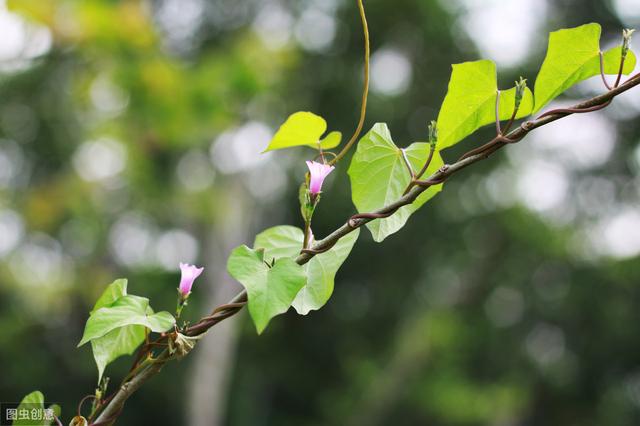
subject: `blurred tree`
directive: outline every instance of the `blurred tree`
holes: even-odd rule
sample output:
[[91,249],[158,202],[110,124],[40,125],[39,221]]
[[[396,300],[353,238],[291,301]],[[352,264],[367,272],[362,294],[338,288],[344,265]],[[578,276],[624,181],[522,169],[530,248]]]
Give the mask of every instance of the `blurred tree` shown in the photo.
[[[361,86],[361,37],[355,5],[348,1],[114,0],[12,0],[0,15],[9,41],[22,48],[0,62],[0,331],[0,401],[15,401],[37,386],[69,416],[78,400],[95,387],[95,369],[88,351],[70,352],[79,339],[86,313],[106,284],[121,275],[170,310],[180,260],[206,265],[209,284],[197,287],[188,314],[194,318],[239,288],[222,270],[230,246],[250,241],[257,230],[280,223],[299,224],[295,194],[309,150],[282,155],[259,155],[275,127],[293,110],[312,110],[347,135],[356,124]],[[127,404],[122,424],[407,424],[469,425],[504,424],[632,425],[640,421],[640,348],[634,336],[640,293],[638,182],[640,159],[637,93],[628,93],[603,112],[557,124],[491,160],[463,172],[428,207],[412,217],[406,229],[377,246],[365,235],[339,274],[335,294],[326,309],[302,318],[292,313],[277,319],[261,338],[238,318],[213,331],[192,361],[167,369]],[[489,1],[367,1],[372,39],[372,88],[367,125],[385,120],[399,143],[426,139],[426,123],[437,116],[452,64],[487,56],[498,61],[501,87],[524,75],[532,83],[544,52],[547,31],[592,21],[603,23],[605,40],[612,43],[637,15],[623,0]],[[328,180],[315,231],[322,236],[353,212],[344,166]],[[480,133],[444,155],[449,161],[490,133]],[[602,88],[588,81],[569,94],[578,99]],[[106,373],[115,377],[126,372],[127,361],[119,361]]]

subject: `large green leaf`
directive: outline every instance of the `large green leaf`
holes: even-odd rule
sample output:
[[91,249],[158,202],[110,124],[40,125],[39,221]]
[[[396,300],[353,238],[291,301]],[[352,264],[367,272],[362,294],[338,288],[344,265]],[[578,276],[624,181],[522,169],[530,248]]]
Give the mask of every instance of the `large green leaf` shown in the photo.
[[[139,345],[144,341],[145,333],[145,327],[141,325],[128,325],[111,331],[101,337],[91,340],[92,351],[99,372],[98,381],[99,383],[107,365],[122,355],[131,355]],[[108,286],[98,300],[91,312],[92,314],[101,308],[112,306],[118,299],[127,295],[127,279],[118,279]],[[153,315],[153,311],[148,305],[145,312]],[[139,301],[144,305],[144,300]]]
[[[327,303],[333,291],[335,275],[342,264],[348,256],[359,234],[359,229],[356,230],[342,238],[328,251],[315,256],[303,266],[307,277],[306,285],[299,291],[292,305],[300,315],[305,315],[312,310],[318,310]],[[295,258],[299,253],[303,243],[304,234],[302,230],[296,227],[284,225],[270,228],[257,235],[254,244],[255,249],[265,249],[265,258],[269,263],[272,259],[287,258]]]
[[[452,72],[447,92],[439,113],[437,121],[438,135],[438,148],[443,149],[452,146],[482,126],[495,122],[495,107],[498,88],[496,66],[494,62],[487,60],[482,60],[452,65]],[[514,88],[500,92],[499,114],[500,120],[507,120],[512,116],[515,105],[515,99],[516,89]],[[530,90],[526,87],[516,118],[525,117],[531,113],[533,106],[533,96]]]
[[170,313],[165,311],[149,315],[148,308],[149,306],[148,299],[141,297],[131,295],[127,295],[119,298],[109,306],[101,308],[92,313],[86,324],[83,337],[78,346],[80,346],[90,341],[101,337],[118,328],[133,325],[140,325],[150,329],[152,332],[163,332],[169,330],[175,323],[175,319]]
[[[600,61],[599,57],[601,28],[599,24],[592,23],[573,28],[558,30],[550,34],[547,53],[535,83],[535,113],[549,102],[573,85],[586,79],[600,74]],[[619,69],[621,47],[608,50],[604,55],[604,73],[609,74],[617,74]],[[635,67],[636,58],[633,52],[629,51],[626,58],[623,73],[628,75]]]
[[101,337],[91,340],[92,351],[99,373],[98,382],[100,382],[106,366],[119,357],[125,355],[131,355],[136,349],[145,339],[145,327],[141,325],[132,325],[117,328],[111,331]]
[[265,152],[273,150],[281,149],[305,145],[317,148],[320,146],[324,149],[330,149],[339,145],[342,136],[340,132],[335,131],[328,134],[324,139],[320,140],[327,128],[327,123],[323,118],[310,112],[296,112],[288,117],[284,124],[282,124],[265,150]]
[[[34,391],[24,397],[17,408],[18,420],[12,422],[12,426],[50,426],[54,421],[53,419],[47,419],[44,410],[44,395],[39,391]],[[54,404],[48,407],[56,416],[60,417],[61,410],[59,406]],[[26,410],[29,414],[28,419],[22,418],[19,415]],[[34,414],[33,410],[36,410]]]
[[[403,161],[401,151],[393,142],[387,125],[383,123],[377,123],[359,142],[348,171],[350,177],[352,189],[352,199],[358,211],[362,213],[374,211],[399,199],[410,180],[410,176]],[[390,217],[369,222],[367,226],[371,232],[375,241],[380,242],[403,227],[410,215],[442,189],[442,183],[429,188],[420,195],[412,204],[402,207]],[[415,171],[421,169],[428,156],[429,149],[429,143],[414,143],[404,150]],[[443,165],[440,155],[436,152],[430,165],[424,177],[427,177]]]
[[272,318],[287,311],[300,290],[306,284],[306,277],[303,268],[290,258],[277,259],[271,268],[267,265],[264,258],[264,250],[253,250],[244,245],[233,250],[228,260],[227,267],[229,274],[239,281],[246,288],[248,295],[248,308],[259,335],[264,330]]

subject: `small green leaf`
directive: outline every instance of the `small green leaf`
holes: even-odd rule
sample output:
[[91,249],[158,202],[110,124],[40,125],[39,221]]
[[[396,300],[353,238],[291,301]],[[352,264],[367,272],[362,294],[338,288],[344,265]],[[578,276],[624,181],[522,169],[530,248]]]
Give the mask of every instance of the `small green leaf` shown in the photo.
[[[20,403],[17,409],[18,413],[22,410],[28,410],[30,414],[33,408],[41,410],[44,408],[44,395],[39,391],[34,391],[24,397]],[[14,426],[23,426],[37,424],[42,424],[42,422],[34,421],[30,419],[18,419],[11,424]]]
[[[622,46],[617,46],[606,51],[603,56],[604,73],[610,75],[618,75],[621,56]],[[637,60],[636,56],[633,51],[629,50],[627,53],[623,67],[623,74],[626,75],[630,74],[635,69]],[[593,75],[599,74],[600,61],[599,63],[599,57],[593,60],[591,66],[592,70],[597,68],[597,73]]]
[[98,299],[93,308],[92,313],[101,308],[110,305],[118,299],[123,296],[127,295],[127,279],[118,279],[108,285],[106,289]]
[[263,250],[253,250],[243,245],[233,250],[228,260],[227,267],[228,272],[246,288],[248,295],[248,308],[259,335],[264,330],[272,318],[287,311],[300,290],[306,284],[306,278],[303,268],[290,258],[282,258],[277,260],[270,269],[265,262]]
[[91,315],[86,324],[83,337],[78,347],[94,339],[97,339],[118,328],[133,325],[141,325],[148,328],[154,332],[163,332],[168,330],[175,324],[175,320],[171,314],[167,312],[160,312],[149,316],[147,311],[149,306],[148,299],[142,297],[130,295],[126,295],[118,299],[109,306],[98,309]]
[[[53,410],[54,415],[59,418],[60,418],[61,414],[61,408],[58,404],[53,404],[48,407],[48,409]],[[49,426],[55,423],[55,419],[50,419],[52,420],[43,420],[43,426]]]
[[[324,149],[331,149],[336,147],[340,144],[342,137],[342,133],[338,131],[332,131],[325,136],[320,142],[321,148]],[[317,148],[317,143],[316,146]]]
[[25,396],[22,400],[20,404],[44,404],[44,395],[39,391],[34,391],[29,394]]
[[[117,328],[105,334],[104,336],[91,340],[92,351],[99,372],[98,381],[100,381],[107,365],[122,355],[131,355],[139,345],[144,341],[145,333],[145,326],[141,325],[130,325]],[[91,314],[102,308],[113,306],[117,300],[127,295],[127,279],[118,279],[109,285],[105,290],[96,303]],[[148,300],[135,296],[131,296],[140,306],[139,312],[143,312],[149,315],[153,315],[153,311],[148,304]],[[146,308],[142,310],[145,304]]]
[[276,133],[266,149],[265,152],[273,150],[282,149],[297,146],[306,145],[317,147],[320,138],[327,128],[327,123],[323,118],[310,112],[296,112],[288,117]]
[[[377,123],[359,142],[348,171],[350,177],[352,189],[352,199],[359,213],[372,212],[399,199],[410,181],[410,175],[403,161],[401,151],[393,142],[387,125],[383,123]],[[380,242],[403,227],[410,215],[442,189],[442,184],[432,186],[422,193],[412,204],[402,207],[390,217],[371,221],[366,225],[370,230],[375,241]],[[404,150],[415,172],[422,168],[428,156],[430,148],[428,143],[414,143]],[[443,165],[440,155],[436,152],[430,165],[424,177],[428,177]]]
[[[29,414],[30,414],[29,419],[19,419],[13,422],[12,425],[17,426],[49,426],[55,420],[48,420],[44,419],[44,395],[39,391],[34,391],[24,397],[17,408],[18,414],[23,410],[28,410]],[[47,407],[52,410],[55,415],[59,417],[61,411],[59,406],[55,404]],[[39,411],[36,416],[32,416],[32,409],[40,410]]]
[[[452,146],[466,137],[482,126],[495,122],[495,107],[498,88],[496,66],[494,62],[487,60],[452,64],[452,72],[447,92],[439,113],[437,121],[438,135],[438,149],[441,150]],[[514,88],[500,92],[499,116],[501,120],[508,120],[512,115],[514,110],[516,89]],[[526,87],[516,118],[524,117],[530,114],[533,107],[533,96],[530,90]]]
[[[312,310],[318,310],[327,303],[333,291],[335,275],[342,264],[348,256],[359,235],[359,228],[339,240],[329,251],[316,255],[302,267],[307,275],[307,283],[298,293],[292,305],[300,315],[305,315]],[[267,260],[283,258],[295,258],[299,253],[303,243],[304,234],[301,229],[291,226],[276,226],[262,232],[256,236],[254,248],[262,248],[266,251],[264,255]]]
[[[535,113],[556,97],[575,84],[589,78],[600,74],[600,61],[599,57],[601,28],[599,24],[592,23],[573,28],[558,30],[550,34],[547,53],[535,83]],[[620,59],[620,47],[609,50],[604,55],[604,73],[609,74],[618,74]],[[635,55],[629,51],[623,73],[628,74],[634,69],[636,60]]]

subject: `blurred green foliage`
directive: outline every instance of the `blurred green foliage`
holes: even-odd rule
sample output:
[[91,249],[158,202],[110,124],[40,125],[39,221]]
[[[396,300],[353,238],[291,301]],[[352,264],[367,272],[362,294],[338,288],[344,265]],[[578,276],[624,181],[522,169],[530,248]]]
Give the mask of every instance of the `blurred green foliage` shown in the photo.
[[[30,57],[27,49],[13,61],[0,62],[0,304],[0,401],[17,401],[36,388],[61,406],[65,419],[74,413],[77,402],[95,387],[95,367],[88,349],[76,349],[89,310],[108,282],[126,275],[133,293],[147,295],[158,310],[172,309],[178,277],[176,253],[168,247],[189,248],[198,264],[208,262],[207,240],[236,220],[230,207],[240,196],[252,198],[249,227],[256,231],[282,223],[299,226],[297,191],[309,151],[302,147],[292,154],[257,156],[266,127],[272,133],[293,111],[310,110],[326,118],[330,128],[349,135],[356,123],[361,86],[362,45],[356,5],[346,1],[244,1],[8,0],[8,7],[36,29],[46,27],[51,46]],[[244,314],[230,321],[243,321],[223,424],[480,425],[495,424],[631,425],[640,422],[640,340],[637,335],[640,271],[639,255],[609,256],[590,251],[583,234],[623,209],[638,215],[638,95],[636,91],[597,117],[606,117],[608,161],[563,171],[569,178],[559,209],[537,209],[535,203],[502,201],[512,194],[528,195],[518,178],[535,158],[521,159],[532,152],[551,162],[553,151],[528,151],[527,146],[569,137],[559,128],[459,174],[397,234],[376,245],[365,232],[337,276],[335,292],[326,307],[303,318],[293,312],[275,319],[260,338]],[[372,40],[373,85],[366,128],[386,120],[399,146],[426,139],[426,123],[437,116],[452,64],[481,58],[482,42],[465,29],[473,1],[367,1]],[[533,78],[543,58],[547,31],[594,21],[603,24],[603,40],[616,41],[622,25],[612,2],[593,0],[533,1],[538,21],[525,59],[500,74],[500,88],[521,76]],[[184,424],[189,359],[167,368],[127,403],[121,424]],[[314,216],[316,237],[324,235],[353,213],[345,161],[325,184],[323,199]],[[411,73],[399,90],[385,89],[385,57],[393,75],[407,72],[398,56],[408,59]],[[445,163],[491,134],[489,128],[445,153]],[[193,318],[211,307],[199,305],[196,287],[187,314]],[[117,378],[126,372],[127,361],[118,361],[107,373]],[[309,35],[304,30],[319,22],[334,22]],[[584,98],[591,85],[569,94]],[[595,247],[606,246],[609,237],[600,235]],[[500,22],[492,22],[486,32],[500,31]],[[326,44],[316,44],[329,33],[334,37]],[[617,239],[636,232],[629,226]]]

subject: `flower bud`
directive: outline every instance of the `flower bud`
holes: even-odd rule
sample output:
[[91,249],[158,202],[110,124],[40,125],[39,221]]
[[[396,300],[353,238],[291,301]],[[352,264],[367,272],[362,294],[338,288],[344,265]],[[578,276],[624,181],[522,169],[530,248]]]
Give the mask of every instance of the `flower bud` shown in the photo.
[[309,192],[314,196],[320,193],[324,179],[334,170],[334,166],[313,161],[306,161],[310,173]]
[[625,58],[628,52],[632,35],[635,31],[635,29],[624,29],[623,32],[623,38],[622,53],[621,51],[622,58]]
[[432,120],[429,125],[428,127],[429,135],[429,142],[431,145],[433,149],[437,143],[438,135],[437,129],[437,125],[436,121]]
[[187,298],[191,291],[194,282],[197,277],[202,273],[204,268],[199,268],[194,265],[184,264],[186,263],[180,263],[181,275],[181,280],[179,285],[178,290],[182,298]]
[[519,108],[521,102],[524,96],[525,90],[527,86],[527,80],[522,77],[521,76],[519,80],[515,82],[516,91],[515,98],[515,109]]

